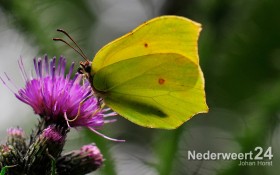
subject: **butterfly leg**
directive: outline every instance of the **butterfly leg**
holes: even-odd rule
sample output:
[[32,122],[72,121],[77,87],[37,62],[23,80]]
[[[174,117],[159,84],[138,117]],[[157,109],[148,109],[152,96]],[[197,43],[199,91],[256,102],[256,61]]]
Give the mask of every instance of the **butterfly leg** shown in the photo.
[[97,101],[98,109],[95,110],[91,116],[93,116],[97,114],[99,112],[105,107],[105,102],[104,104],[102,98],[98,97],[97,96]]
[[94,94],[91,94],[89,95],[85,98],[79,103],[78,111],[76,115],[73,119],[67,119],[68,122],[72,122],[76,120],[79,116],[80,114],[81,108],[84,102],[88,100],[90,98],[94,96]]

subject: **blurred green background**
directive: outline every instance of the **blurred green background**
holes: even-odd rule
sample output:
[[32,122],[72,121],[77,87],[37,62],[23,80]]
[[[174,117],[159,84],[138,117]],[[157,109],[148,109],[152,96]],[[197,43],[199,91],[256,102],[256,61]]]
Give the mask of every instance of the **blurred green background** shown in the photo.
[[[93,58],[94,54],[104,45],[110,41],[128,32],[143,22],[154,17],[168,14],[184,16],[201,23],[203,27],[199,43],[200,62],[205,76],[207,100],[210,110],[208,114],[201,114],[196,116],[176,130],[168,131],[144,128],[135,125],[121,118],[115,123],[106,125],[102,132],[111,137],[125,139],[127,143],[117,143],[107,140],[87,131],[72,131],[67,144],[67,149],[76,149],[87,143],[96,142],[106,159],[105,166],[93,174],[112,175],[183,175],[196,174],[207,175],[266,174],[273,175],[279,174],[280,168],[280,138],[279,116],[280,109],[280,1],[274,0],[237,0],[233,1],[215,0],[116,0],[70,0],[66,1],[50,0],[37,1],[33,0],[0,0],[0,49],[1,61],[0,70],[1,74],[5,71],[9,73],[16,72],[12,77],[19,76],[16,61],[22,55],[26,64],[31,64],[33,57],[42,55],[46,53],[50,56],[66,55],[69,64],[73,61],[78,62],[82,60],[73,50],[61,43],[52,42],[53,37],[63,36],[56,32],[56,28],[64,28],[76,39],[88,57]],[[216,152],[249,152],[254,150],[256,146],[261,146],[265,150],[271,145],[273,156],[273,166],[238,166],[239,161],[224,160],[210,161],[193,161],[187,159],[187,152],[193,150],[203,153],[207,151]],[[27,106],[19,102],[12,105],[10,99],[15,97],[5,88],[1,87],[0,98],[1,122],[1,140],[5,137],[3,131],[11,125],[22,125],[16,122],[19,118],[25,122],[24,128],[29,132],[36,122],[36,118]],[[15,111],[15,104],[22,110],[28,110],[26,114],[20,116],[16,113],[8,113],[3,111]]]

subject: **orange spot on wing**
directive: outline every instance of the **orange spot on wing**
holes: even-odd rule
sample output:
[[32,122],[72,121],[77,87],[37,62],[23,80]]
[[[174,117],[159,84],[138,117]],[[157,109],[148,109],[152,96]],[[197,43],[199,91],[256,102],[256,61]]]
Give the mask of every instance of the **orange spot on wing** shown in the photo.
[[165,80],[163,78],[159,78],[158,81],[159,84],[161,85],[165,83]]
[[144,47],[147,48],[148,46],[148,44],[146,43],[144,43]]

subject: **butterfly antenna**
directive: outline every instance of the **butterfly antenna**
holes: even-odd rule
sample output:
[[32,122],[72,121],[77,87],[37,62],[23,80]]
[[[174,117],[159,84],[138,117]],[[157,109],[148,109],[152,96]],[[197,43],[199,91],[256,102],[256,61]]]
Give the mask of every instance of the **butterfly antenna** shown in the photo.
[[61,29],[57,29],[57,31],[62,33],[66,35],[75,45],[78,49],[78,50],[73,48],[74,47],[70,46],[70,44],[59,38],[54,38],[55,41],[59,41],[58,40],[63,42],[75,50],[80,55],[87,61],[88,61],[88,59],[81,48],[79,46],[77,43],[65,30]]
[[87,61],[88,61],[87,57],[83,54],[78,51],[80,50],[78,50],[71,45],[63,39],[61,38],[53,38],[54,41],[60,41],[64,43],[70,47],[74,50],[83,58]]

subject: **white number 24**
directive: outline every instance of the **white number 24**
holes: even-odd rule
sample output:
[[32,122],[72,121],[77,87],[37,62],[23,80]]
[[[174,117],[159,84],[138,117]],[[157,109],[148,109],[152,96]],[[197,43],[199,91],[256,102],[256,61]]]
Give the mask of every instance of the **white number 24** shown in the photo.
[[262,147],[257,147],[253,150],[257,152],[257,153],[254,158],[256,160],[263,160],[263,158],[269,158],[267,159],[271,160],[273,156],[272,151],[272,147],[268,147],[268,148],[264,153],[262,157],[263,149]]

